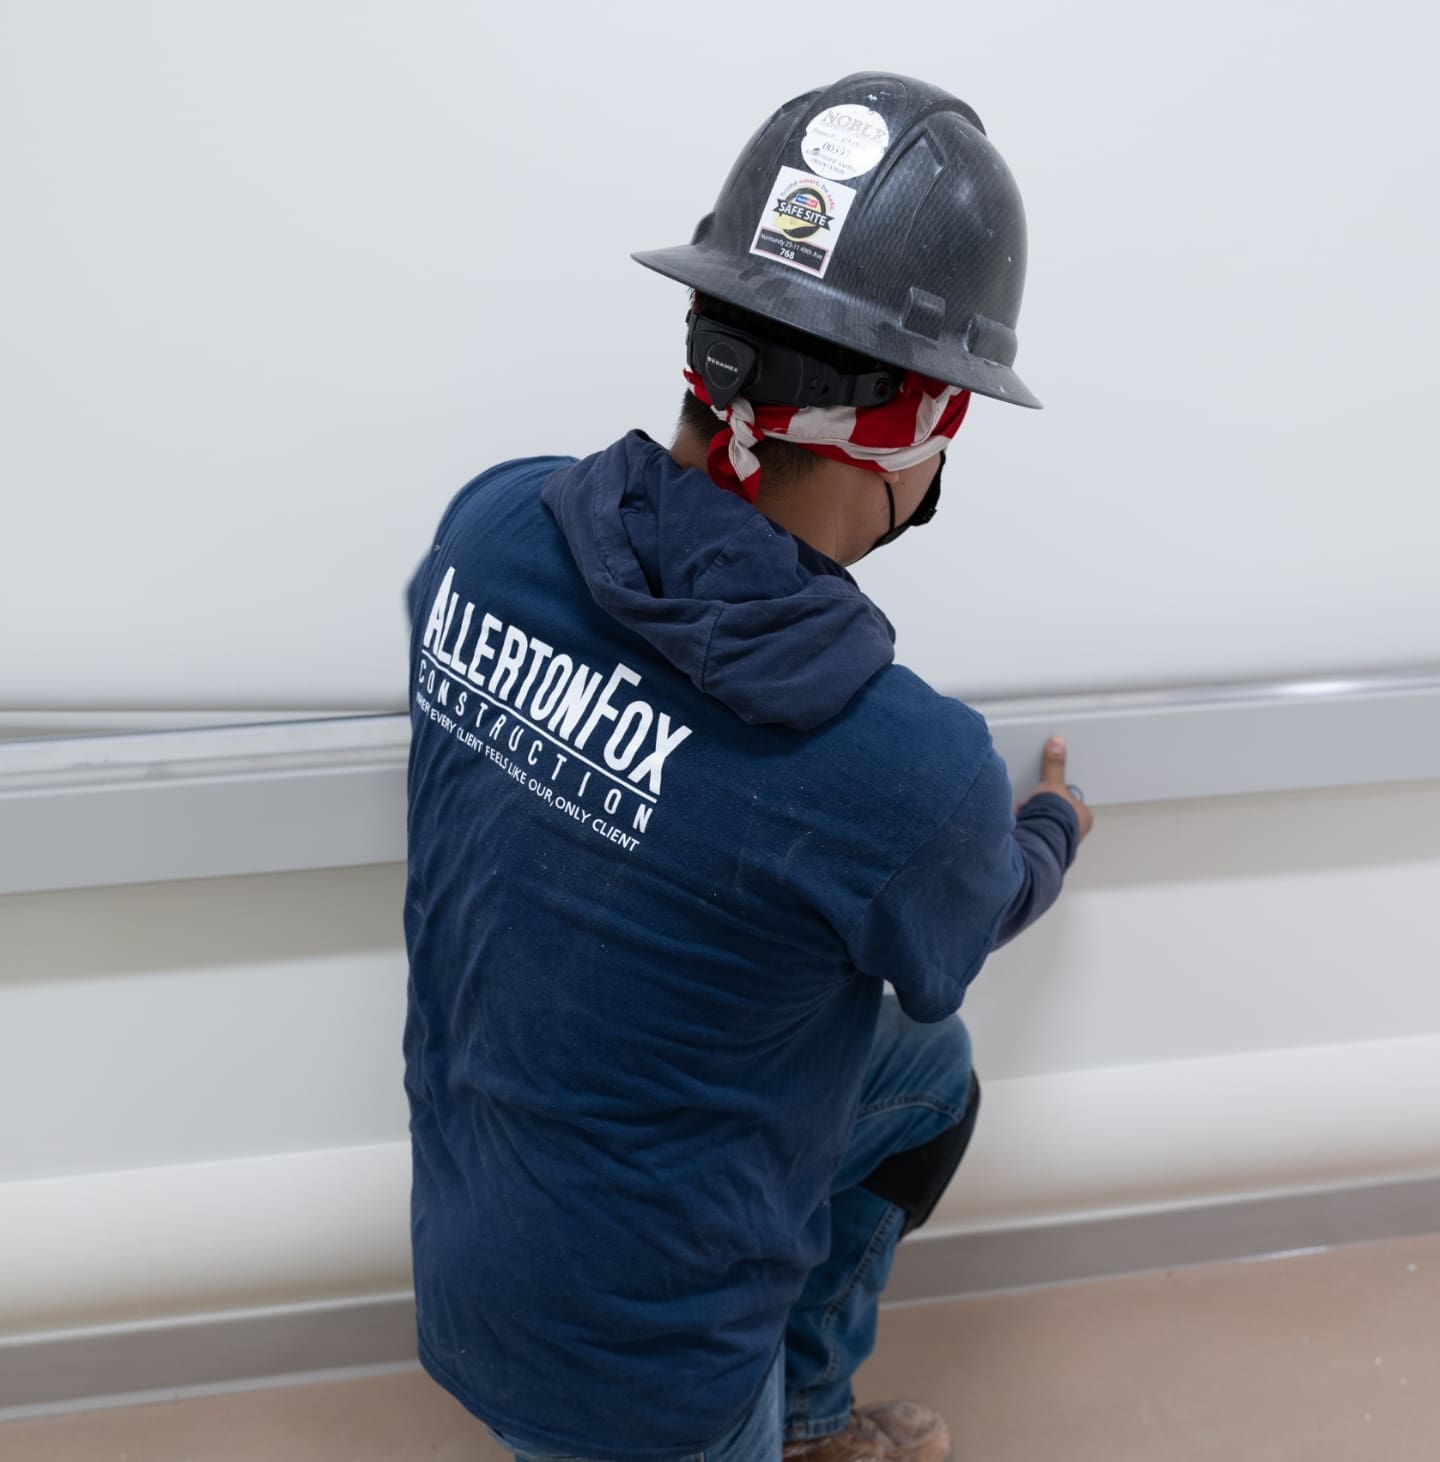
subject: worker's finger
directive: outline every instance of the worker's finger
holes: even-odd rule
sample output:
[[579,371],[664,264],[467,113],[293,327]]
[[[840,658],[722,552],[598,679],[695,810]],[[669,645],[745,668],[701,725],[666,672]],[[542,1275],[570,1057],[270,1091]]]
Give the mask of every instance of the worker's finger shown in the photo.
[[[1078,794],[1078,789],[1072,789],[1066,782],[1067,743],[1059,736],[1048,739],[1042,750],[1042,774],[1040,782],[1031,797],[1044,793],[1057,795],[1073,807],[1076,815],[1079,838],[1083,841],[1093,826],[1093,813]],[[1020,814],[1022,808],[1016,808],[1016,816]]]
[[1067,750],[1065,741],[1057,736],[1048,740],[1042,754],[1041,782],[1065,786],[1065,775]]

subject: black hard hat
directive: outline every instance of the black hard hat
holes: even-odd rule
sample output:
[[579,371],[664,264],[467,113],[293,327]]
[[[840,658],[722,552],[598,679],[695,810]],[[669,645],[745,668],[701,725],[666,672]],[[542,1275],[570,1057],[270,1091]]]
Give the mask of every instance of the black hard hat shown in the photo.
[[638,262],[703,293],[862,354],[1007,402],[1038,408],[1041,404],[1011,368],[1026,264],[1026,228],[1016,182],[971,107],[936,86],[899,76],[861,72],[789,102],[763,125],[739,156],[710,213],[697,224],[691,244],[633,254]]

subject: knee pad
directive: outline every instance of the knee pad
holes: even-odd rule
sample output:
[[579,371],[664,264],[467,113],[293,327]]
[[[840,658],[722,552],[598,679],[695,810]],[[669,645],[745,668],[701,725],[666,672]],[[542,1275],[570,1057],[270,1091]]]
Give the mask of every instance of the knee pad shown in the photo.
[[964,1113],[958,1121],[922,1145],[895,1153],[884,1160],[859,1186],[902,1208],[906,1215],[900,1238],[922,1225],[928,1219],[964,1155],[974,1130],[980,1103],[980,1084],[973,1072]]

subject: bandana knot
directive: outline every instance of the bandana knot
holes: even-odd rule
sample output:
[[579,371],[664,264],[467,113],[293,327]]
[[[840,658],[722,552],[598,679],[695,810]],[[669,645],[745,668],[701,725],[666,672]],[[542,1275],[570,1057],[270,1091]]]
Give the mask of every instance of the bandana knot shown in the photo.
[[726,408],[716,408],[700,375],[688,369],[683,373],[692,393],[726,425],[711,441],[707,456],[707,470],[714,483],[754,504],[760,487],[761,465],[753,449],[766,438],[778,439],[826,457],[878,473],[898,471],[924,462],[946,449],[964,419],[972,392],[908,371],[891,401],[872,406],[797,407],[754,403],[737,395]]

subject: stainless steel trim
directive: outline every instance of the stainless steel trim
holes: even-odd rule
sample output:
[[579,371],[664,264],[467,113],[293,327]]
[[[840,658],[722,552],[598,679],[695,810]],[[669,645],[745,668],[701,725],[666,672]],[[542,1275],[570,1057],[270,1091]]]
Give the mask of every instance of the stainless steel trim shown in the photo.
[[[405,768],[410,732],[406,715],[376,714],[87,736],[0,740],[0,893],[391,862],[404,860]],[[1068,777],[1084,786],[1090,806],[1331,789],[1440,778],[1440,667],[1367,675],[978,701],[1020,800],[1038,780],[1041,748],[1048,735],[1063,734],[1069,745]]]

